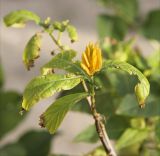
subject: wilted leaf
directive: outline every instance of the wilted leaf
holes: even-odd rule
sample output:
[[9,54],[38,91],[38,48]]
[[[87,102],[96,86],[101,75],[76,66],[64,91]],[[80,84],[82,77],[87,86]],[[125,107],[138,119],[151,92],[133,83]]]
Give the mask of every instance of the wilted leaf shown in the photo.
[[122,147],[123,148],[127,147],[136,143],[138,143],[142,141],[148,137],[149,131],[146,129],[136,129],[128,128],[122,135],[119,140],[118,140],[116,144],[116,147],[119,151]]
[[160,40],[160,28],[159,30],[160,26],[160,19],[159,21],[160,17],[160,10],[153,10],[155,11],[151,11],[149,14],[142,27],[142,33],[147,37],[153,39]]
[[26,156],[47,156],[49,154],[51,143],[51,139],[52,141],[53,135],[52,137],[49,133],[42,131],[30,131],[26,133],[19,139],[18,143],[24,147],[27,153]]
[[131,75],[135,75],[137,76],[139,81],[140,81],[135,87],[135,93],[137,97],[137,99],[139,103],[140,107],[144,107],[144,105],[145,101],[149,94],[150,89],[150,85],[147,79],[146,78],[138,69],[131,65],[125,62],[115,61],[109,60],[104,62],[104,70],[106,67],[106,69],[110,68],[117,69],[128,72]]
[[30,68],[34,66],[34,60],[38,58],[39,56],[40,49],[41,45],[41,35],[40,33],[36,33],[28,42],[23,53],[23,61],[28,70],[30,70]]
[[153,97],[155,96],[149,96],[148,100],[147,101],[145,109],[140,109],[137,104],[136,106],[135,103],[137,103],[136,97],[132,94],[129,94],[125,96],[122,101],[119,105],[119,106],[116,111],[117,114],[125,115],[133,117],[146,117],[159,116],[160,114],[160,99],[158,98]]
[[73,42],[74,42],[78,40],[78,35],[75,27],[71,25],[68,25],[67,27],[67,31],[70,39],[72,43]]
[[44,126],[45,127],[49,130],[49,132],[53,134],[57,129],[60,125],[64,118],[66,114],[73,105],[82,99],[87,97],[88,94],[86,93],[74,93],[76,94],[71,94],[60,98],[58,99],[50,106],[49,107],[44,113],[41,117],[42,123]]
[[124,21],[118,17],[115,17],[107,15],[101,15],[98,17],[97,24],[98,33],[100,37],[101,38],[110,37],[120,40],[122,40],[125,36],[127,32],[128,27]]
[[49,97],[53,95],[57,92],[59,92],[62,90],[69,90],[76,86],[77,85],[81,82],[82,77],[73,75],[71,74],[65,75],[51,74],[49,75],[45,75],[34,78],[27,86],[24,92],[23,100],[22,105],[22,106],[25,110],[29,110],[33,105],[42,99]]
[[16,92],[10,91],[8,92],[1,92],[0,95],[0,126],[1,124],[0,129],[0,139],[5,134],[11,130],[19,124],[22,119],[24,119],[24,116],[20,116],[19,112],[20,110],[20,105],[22,98],[21,100],[21,95]]
[[34,21],[37,24],[39,24],[41,19],[40,18],[39,16],[32,12],[27,10],[16,10],[18,11],[14,11],[8,14],[4,17],[4,21],[5,25],[9,27],[9,26],[16,27],[22,27],[24,26],[26,22],[30,21]]

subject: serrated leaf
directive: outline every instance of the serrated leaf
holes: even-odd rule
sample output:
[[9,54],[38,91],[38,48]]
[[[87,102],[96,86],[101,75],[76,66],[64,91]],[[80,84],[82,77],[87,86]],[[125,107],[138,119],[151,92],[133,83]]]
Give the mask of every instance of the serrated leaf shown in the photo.
[[160,10],[153,10],[155,11],[151,11],[147,17],[147,18],[144,23],[141,30],[142,30],[142,33],[147,37],[151,39],[153,39],[160,40],[160,28],[159,30],[160,26],[160,19],[159,21],[160,17]]
[[16,27],[22,27],[24,26],[26,22],[30,21],[34,21],[37,24],[39,24],[41,19],[40,18],[39,16],[32,12],[27,10],[16,10],[18,11],[14,11],[8,14],[4,17],[4,21],[5,25],[9,27],[9,26]]
[[88,93],[74,93],[76,94],[71,94],[58,99],[46,110],[44,114],[42,114],[41,119],[43,123],[44,127],[46,127],[49,131],[49,132],[53,134],[57,129],[60,125],[64,118],[66,114],[73,105],[82,99],[87,97]]
[[119,106],[116,111],[117,114],[125,115],[133,117],[148,117],[159,116],[160,114],[160,98],[157,98],[151,95],[148,98],[145,109],[140,109],[137,104],[136,106],[135,103],[137,103],[136,97],[132,94],[129,94],[125,96],[119,105]]
[[140,107],[144,107],[144,105],[145,101],[149,94],[150,89],[150,85],[147,79],[138,69],[131,65],[125,62],[115,61],[109,60],[104,62],[104,68],[112,68],[117,69],[128,72],[131,75],[135,75],[137,76],[139,81],[140,81],[135,87],[135,92],[138,102],[140,106]]
[[126,147],[130,146],[134,144],[142,141],[148,137],[149,131],[146,129],[136,129],[128,128],[122,135],[119,140],[118,140],[116,144],[116,148],[119,150]]
[[78,40],[78,35],[75,27],[71,25],[68,25],[67,27],[67,31],[70,39],[72,43],[73,42],[74,42]]
[[30,70],[30,68],[34,66],[34,60],[38,58],[39,56],[40,49],[41,45],[41,35],[40,33],[36,33],[28,42],[23,53],[23,61],[27,69]]
[[58,68],[59,69],[63,69],[70,72],[76,72],[80,69],[77,67],[78,66],[74,64],[72,60],[76,55],[76,52],[72,50],[68,51],[63,51],[59,53],[51,59],[48,63],[44,65],[41,69],[43,75],[47,74],[47,71],[50,69]]
[[33,131],[29,131],[26,133],[22,135],[18,142],[18,143],[24,147],[26,151],[26,156],[47,156],[49,154],[51,143],[53,136],[53,135],[51,136],[48,132],[42,131],[37,131],[31,130]]
[[26,109],[24,110],[29,110],[33,105],[42,99],[49,97],[53,95],[57,92],[59,92],[63,90],[69,90],[71,89],[80,83],[82,78],[81,76],[76,76],[72,74],[62,75],[55,74],[51,74],[49,75],[45,75],[34,78],[27,86],[24,92],[23,97],[22,108]]
[[126,23],[121,19],[118,17],[111,16],[107,15],[99,15],[97,21],[97,26],[99,37],[102,38],[109,37],[114,38],[120,40],[122,40],[125,36],[127,32],[128,27]]

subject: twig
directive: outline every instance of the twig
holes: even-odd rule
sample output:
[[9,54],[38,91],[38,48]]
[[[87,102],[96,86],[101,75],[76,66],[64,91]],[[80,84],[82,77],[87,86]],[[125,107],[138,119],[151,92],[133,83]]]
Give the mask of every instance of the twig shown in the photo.
[[[95,106],[95,101],[94,92],[94,88],[92,91],[92,95],[88,97],[87,98],[88,103],[92,112],[93,117],[95,121],[95,124],[97,132],[101,141],[106,152],[108,156],[117,156],[117,155],[110,142],[109,138],[105,129],[104,123],[102,121],[101,115],[98,113],[97,112]],[[82,85],[83,85],[85,91],[88,92],[89,92],[89,91],[85,82],[86,81],[82,81]]]

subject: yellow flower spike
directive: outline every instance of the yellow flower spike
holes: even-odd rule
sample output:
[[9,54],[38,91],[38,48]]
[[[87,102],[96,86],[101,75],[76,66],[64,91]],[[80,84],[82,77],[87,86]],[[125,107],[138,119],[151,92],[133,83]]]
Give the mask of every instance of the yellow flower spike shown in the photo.
[[81,66],[86,73],[91,76],[95,74],[96,72],[100,71],[100,70],[102,66],[102,57],[101,50],[98,44],[90,43],[89,43],[86,48],[82,55],[82,59]]

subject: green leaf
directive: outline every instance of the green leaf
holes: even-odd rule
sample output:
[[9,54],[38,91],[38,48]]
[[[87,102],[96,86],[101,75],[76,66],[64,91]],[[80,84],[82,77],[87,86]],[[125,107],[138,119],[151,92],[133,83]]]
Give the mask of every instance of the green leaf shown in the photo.
[[51,74],[49,75],[45,75],[34,78],[27,86],[24,92],[22,106],[25,110],[29,110],[33,105],[42,99],[49,97],[53,95],[57,92],[59,92],[62,90],[69,90],[71,89],[80,83],[82,78],[81,76],[76,76],[72,74],[62,75],[55,74]]
[[68,25],[67,27],[67,31],[70,39],[72,43],[73,42],[74,42],[78,40],[78,35],[75,27],[71,25]]
[[113,1],[109,0],[98,0],[100,1],[108,8],[113,10],[113,14],[121,18],[129,24],[133,23],[137,15],[138,11],[138,1],[136,0],[111,0]]
[[16,10],[18,11],[14,11],[8,14],[4,17],[4,21],[5,25],[9,27],[9,26],[16,27],[22,27],[24,26],[26,22],[30,21],[34,21],[37,24],[39,24],[41,19],[40,18],[39,16],[32,12],[27,10]]
[[[117,140],[125,130],[129,127],[130,127],[130,121],[129,123],[130,118],[118,115],[114,115],[114,116],[109,117],[106,121],[105,127],[110,139],[112,139]],[[95,125],[91,125],[77,135],[75,139],[75,141],[79,142],[96,143],[99,139],[98,134],[97,136],[97,132],[95,128]]]
[[91,125],[85,129],[76,136],[74,140],[77,142],[81,142],[92,143],[96,143],[99,139],[98,134],[97,136],[97,132],[95,126],[96,125]]
[[60,125],[64,118],[66,114],[73,105],[82,99],[87,97],[88,93],[76,93],[74,94],[68,95],[58,99],[59,100],[57,100],[50,106],[49,107],[41,117],[42,123],[42,125],[48,129],[51,134],[55,133],[55,132]]
[[125,115],[133,117],[148,117],[159,116],[160,114],[160,102],[159,104],[160,98],[157,98],[151,95],[148,98],[145,109],[140,109],[137,104],[136,106],[135,103],[137,103],[136,97],[132,94],[129,94],[125,96],[122,101],[119,105],[119,106],[116,111],[117,114]]
[[118,141],[117,140],[116,146],[117,150],[119,150],[123,148],[127,147],[136,143],[142,142],[142,141],[148,137],[149,131],[146,129],[136,129],[128,128],[122,135]]
[[22,99],[20,94],[16,92],[10,91],[6,92],[1,92],[0,95],[0,125],[0,138],[4,136],[4,134],[5,134],[14,128],[19,124],[22,119],[24,119],[25,115],[24,116],[20,116],[19,112],[20,110],[20,104]]
[[114,38],[120,40],[122,40],[125,36],[127,32],[128,27],[126,23],[121,19],[118,17],[111,16],[107,15],[99,15],[97,21],[97,26],[99,37],[102,38],[109,37]]
[[73,63],[72,59],[76,56],[76,52],[72,50],[68,50],[70,51],[63,51],[59,53],[51,59],[48,63],[44,65],[41,69],[43,75],[47,74],[49,70],[52,70],[50,69],[54,70],[54,68],[63,69],[69,72],[76,72],[80,69]]
[[115,61],[109,60],[104,62],[104,68],[110,68],[117,69],[128,72],[131,75],[136,75],[138,78],[140,82],[135,86],[135,92],[138,102],[140,106],[140,107],[144,107],[144,105],[145,101],[149,94],[150,89],[150,85],[147,79],[146,78],[138,69],[131,65],[125,62]]
[[160,40],[160,28],[159,30],[160,26],[160,19],[159,21],[160,17],[160,10],[153,10],[155,11],[151,11],[147,17],[147,18],[144,23],[141,30],[142,30],[142,33],[147,37],[151,39],[153,39]]
[[51,139],[52,141],[53,136],[51,136],[48,132],[40,131],[30,131],[26,133],[19,139],[18,143],[24,147],[25,148],[27,153],[26,156],[47,156],[49,154],[51,143]]
[[3,69],[2,68],[1,61],[0,64],[0,91],[3,86],[4,82],[4,80]]
[[156,124],[155,131],[156,137],[160,144],[160,117]]
[[13,144],[8,144],[0,148],[0,156],[27,156],[26,150],[25,149],[21,144],[17,143],[11,143]]
[[34,60],[38,58],[39,56],[40,49],[41,45],[41,35],[40,33],[36,33],[28,42],[23,53],[23,61],[27,69],[30,70],[30,68],[34,66]]

